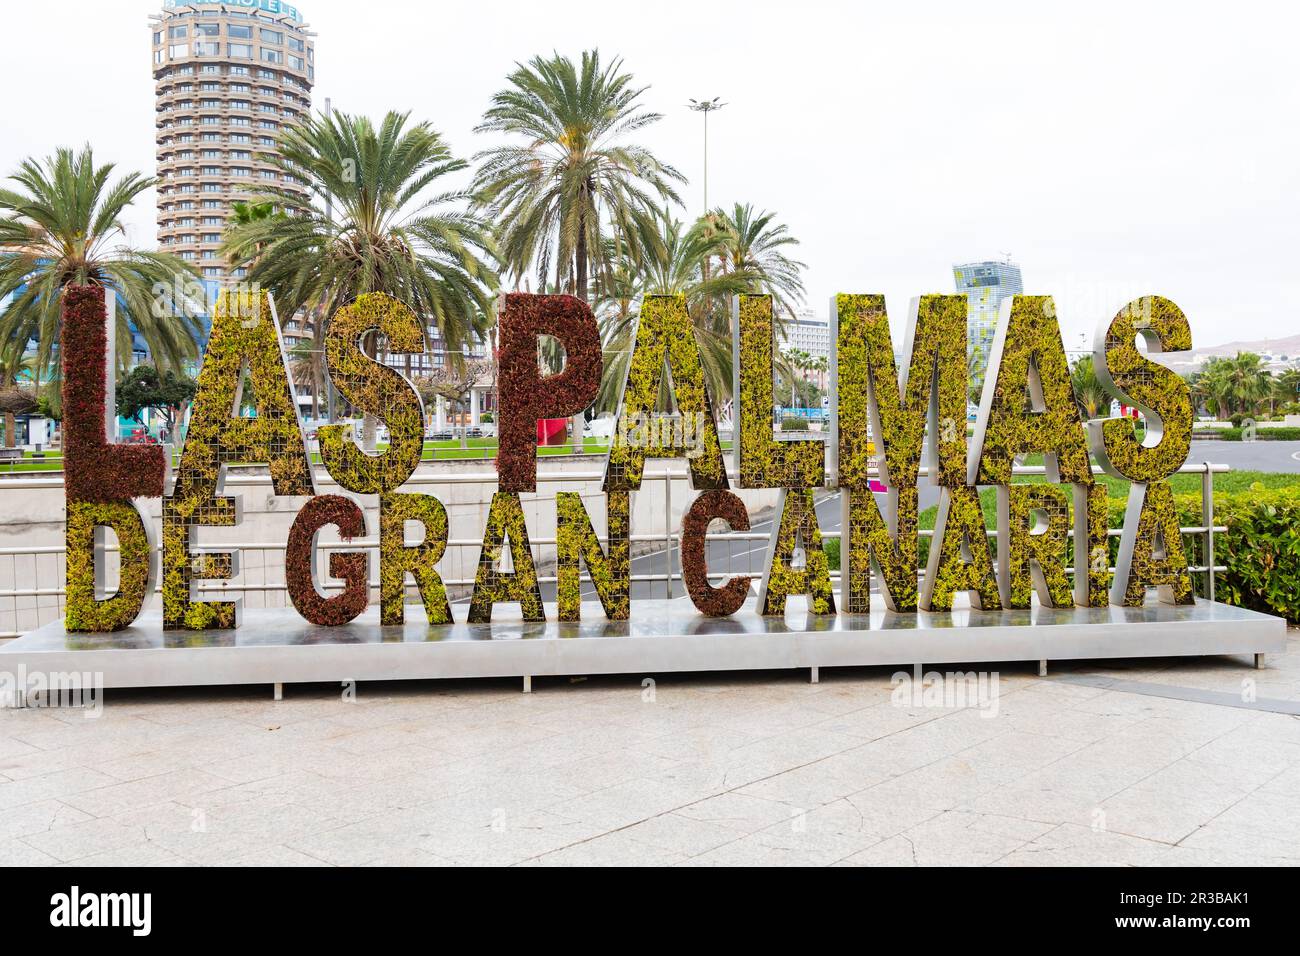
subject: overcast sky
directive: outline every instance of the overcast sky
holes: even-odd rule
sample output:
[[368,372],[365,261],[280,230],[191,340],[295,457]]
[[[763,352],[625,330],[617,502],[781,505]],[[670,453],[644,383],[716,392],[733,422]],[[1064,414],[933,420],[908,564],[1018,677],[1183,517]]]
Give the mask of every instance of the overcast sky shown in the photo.
[[[1296,276],[1300,241],[1300,88],[1293,49],[1300,15],[1278,4],[1094,2],[1070,4],[977,2],[904,4],[798,2],[576,3],[500,0],[491,3],[301,0],[299,8],[317,36],[315,104],[378,115],[393,107],[431,121],[466,158],[487,143],[471,130],[514,62],[554,50],[577,56],[584,47],[619,56],[647,90],[644,101],[665,118],[638,138],[689,177],[684,215],[701,210],[701,117],[684,108],[688,98],[722,97],[728,105],[710,120],[710,204],[744,201],[775,211],[800,240],[811,307],[822,313],[835,291],[886,292],[896,328],[914,294],[952,291],[952,263],[1010,255],[1022,267],[1027,292],[1056,295],[1068,346],[1134,295],[1158,291],[1185,308],[1198,345],[1300,332]],[[9,100],[0,147],[0,171],[7,174],[23,156],[89,140],[101,159],[153,173],[154,135],[148,16],[162,5],[134,0],[64,0],[5,6],[7,42],[0,77]],[[153,195],[130,213],[132,241],[153,245]]]

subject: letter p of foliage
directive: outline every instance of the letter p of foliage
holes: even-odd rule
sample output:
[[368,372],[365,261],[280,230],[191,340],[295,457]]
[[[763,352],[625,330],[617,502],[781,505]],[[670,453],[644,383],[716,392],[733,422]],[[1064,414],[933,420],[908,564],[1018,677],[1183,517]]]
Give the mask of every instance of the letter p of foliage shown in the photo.
[[[109,349],[105,289],[100,286],[67,286],[62,293],[61,361],[63,366],[64,452],[66,503],[66,631],[116,631],[132,624],[152,589],[153,548],[146,521],[132,501],[135,497],[158,497],[164,492],[167,449],[159,446],[123,446],[108,442],[105,413]],[[118,539],[120,558],[119,587],[110,597],[104,585],[106,532],[110,528]]]
[[343,540],[348,541],[365,533],[364,515],[357,503],[341,495],[323,495],[310,498],[294,519],[287,542],[285,572],[287,589],[293,605],[306,620],[319,626],[336,626],[348,623],[364,611],[368,602],[368,559],[364,552],[330,552],[329,559],[329,574],[346,582],[343,592],[328,599],[320,593],[315,568],[315,541],[318,530],[328,525],[336,525]]
[[[509,293],[503,296],[499,314],[498,402],[500,407],[498,466],[500,490],[508,492],[536,491],[536,424],[539,419],[570,417],[586,410],[598,395],[603,359],[598,328],[589,306],[573,296]],[[544,334],[557,338],[565,350],[565,367],[559,374],[542,377],[538,360],[538,337]]]

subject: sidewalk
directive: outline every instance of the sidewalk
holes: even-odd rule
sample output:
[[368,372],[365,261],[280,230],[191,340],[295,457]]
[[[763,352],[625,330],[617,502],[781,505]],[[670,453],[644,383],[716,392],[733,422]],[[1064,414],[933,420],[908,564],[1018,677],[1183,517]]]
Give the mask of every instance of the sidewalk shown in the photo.
[[668,677],[644,687],[640,677],[537,680],[529,696],[513,681],[362,685],[350,702],[333,686],[286,687],[283,702],[272,702],[269,688],[109,693],[98,719],[74,710],[0,710],[0,864],[558,864],[1036,864],[1187,865],[1300,863],[1300,631],[1292,631],[1288,651],[1257,672],[1244,658],[1133,662],[1122,666],[1056,665],[1045,680],[1025,666],[1002,666],[997,698],[963,709],[891,702],[893,669],[825,671],[813,686],[804,672]]

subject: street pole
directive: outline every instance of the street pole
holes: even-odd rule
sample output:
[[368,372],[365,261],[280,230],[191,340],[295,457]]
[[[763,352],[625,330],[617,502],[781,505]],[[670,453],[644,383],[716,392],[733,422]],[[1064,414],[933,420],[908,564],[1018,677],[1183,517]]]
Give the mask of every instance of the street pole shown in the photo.
[[708,114],[719,109],[728,104],[722,102],[718,97],[706,100],[699,100],[691,99],[688,108],[694,111],[702,113],[704,122],[703,153],[704,166],[703,177],[703,185],[704,215],[708,214],[709,209],[708,198]]

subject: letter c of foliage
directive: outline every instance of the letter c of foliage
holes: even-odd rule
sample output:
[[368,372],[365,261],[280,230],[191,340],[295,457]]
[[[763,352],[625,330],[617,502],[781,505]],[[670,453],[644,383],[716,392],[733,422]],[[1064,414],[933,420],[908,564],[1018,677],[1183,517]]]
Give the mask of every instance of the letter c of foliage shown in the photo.
[[131,446],[108,443],[105,425],[107,343],[105,289],[100,286],[72,286],[65,287],[61,294],[62,325],[61,338],[64,462],[66,495],[69,501],[121,503],[136,497],[158,497],[163,494],[166,469],[166,450],[160,446]]
[[1056,484],[1029,484],[1017,483],[998,487],[999,527],[999,550],[998,575],[1006,607],[1016,609],[1031,608],[1031,596],[1036,590],[1042,605],[1049,607],[1070,607],[1075,605],[1071,585],[1065,572],[1071,528],[1068,490]]
[[977,488],[965,485],[943,488],[940,494],[937,518],[929,554],[926,576],[920,604],[926,611],[951,611],[953,604],[953,595],[959,591],[970,591],[973,606],[990,610],[1001,609],[1001,601]]
[[[589,305],[571,295],[506,294],[499,313],[498,401],[500,408],[498,466],[500,490],[509,492],[536,491],[536,424],[539,419],[568,417],[584,411],[594,402],[599,390],[603,359],[599,331]],[[538,362],[538,335],[554,336],[565,349],[565,368],[558,374],[542,377]]]
[[[415,581],[429,624],[447,624],[453,621],[444,585],[435,567],[444,555],[448,537],[448,522],[445,508],[440,500],[432,495],[389,492],[380,496],[380,549],[381,625],[399,625],[403,623],[406,575],[410,575]],[[405,525],[407,521],[417,522],[423,527],[423,538],[419,544],[407,546],[405,542]]]
[[346,582],[343,592],[330,598],[323,597],[317,587],[314,558],[316,533],[328,524],[337,526],[343,540],[348,541],[365,533],[364,514],[354,500],[338,495],[321,495],[309,499],[293,521],[287,542],[285,564],[286,587],[294,606],[307,621],[320,626],[336,626],[348,623],[364,611],[368,602],[368,559],[364,552],[331,552],[329,556],[329,574]]
[[580,561],[584,559],[607,618],[611,620],[628,620],[630,608],[630,492],[612,491],[606,494],[608,554],[603,551],[579,492],[561,492],[557,493],[557,590],[558,620],[577,623],[581,618]]
[[385,351],[401,354],[422,353],[425,335],[419,321],[409,307],[385,293],[366,293],[338,311],[330,322],[324,344],[330,377],[338,389],[356,408],[374,415],[388,425],[389,444],[385,454],[369,455],[347,438],[347,425],[329,425],[319,428],[320,451],[323,464],[340,486],[355,493],[381,493],[397,489],[410,477],[420,462],[423,444],[424,412],[418,393],[397,370],[371,359],[360,347],[360,338],[374,331],[385,337]]
[[[829,576],[829,570],[816,515],[813,489],[783,489],[781,495],[781,517],[769,543],[768,572],[757,599],[763,616],[781,616],[785,614],[787,597],[792,594],[809,594],[809,610],[816,615],[835,615],[836,608]],[[804,566],[797,568],[792,565],[796,552],[801,547],[805,556]]]
[[733,300],[735,392],[738,409],[738,468],[741,488],[772,488],[810,489],[825,484],[825,446],[819,439],[775,441],[772,428],[773,392],[773,308],[771,295],[742,295]]
[[682,578],[694,607],[708,617],[724,617],[732,615],[742,607],[748,595],[752,578],[746,576],[733,577],[720,587],[710,586],[708,578],[706,533],[712,520],[721,518],[735,531],[748,531],[751,527],[748,512],[742,500],[730,491],[718,489],[702,492],[683,515],[680,537],[680,558]]
[[1189,454],[1194,416],[1188,382],[1173,371],[1145,357],[1137,348],[1136,336],[1141,333],[1152,352],[1186,351],[1192,347],[1190,326],[1182,310],[1170,300],[1152,294],[1129,302],[1097,336],[1094,352],[1094,367],[1104,388],[1119,402],[1138,407],[1146,416],[1146,438],[1138,439],[1130,419],[1108,419],[1089,422],[1091,449],[1107,474],[1136,482],[1159,481],[1178,471]]
[[[533,561],[522,505],[518,494],[498,491],[492,499],[467,620],[471,623],[490,623],[494,604],[506,602],[519,602],[524,620],[528,622],[544,622],[545,617],[535,565]],[[503,544],[508,537],[514,572],[501,571],[497,567]]]
[[1015,457],[1031,451],[1044,453],[1048,482],[1092,483],[1087,441],[1074,395],[1053,300],[1048,296],[1016,295],[1001,319],[990,355],[989,369],[975,435],[975,456],[969,465],[969,483],[1008,485]]
[[1111,589],[1111,603],[1131,607],[1141,607],[1145,602],[1147,587],[1157,587],[1160,601],[1172,604],[1193,604],[1195,599],[1172,490],[1167,480],[1134,484],[1130,488],[1115,574]]
[[[66,504],[66,603],[65,630],[69,632],[103,632],[120,630],[129,626],[139,614],[147,597],[152,591],[153,547],[144,518],[131,501],[89,502],[69,499]],[[119,585],[115,596],[103,597],[97,594],[95,561],[104,559],[105,529],[112,529],[118,540],[120,555]]]

